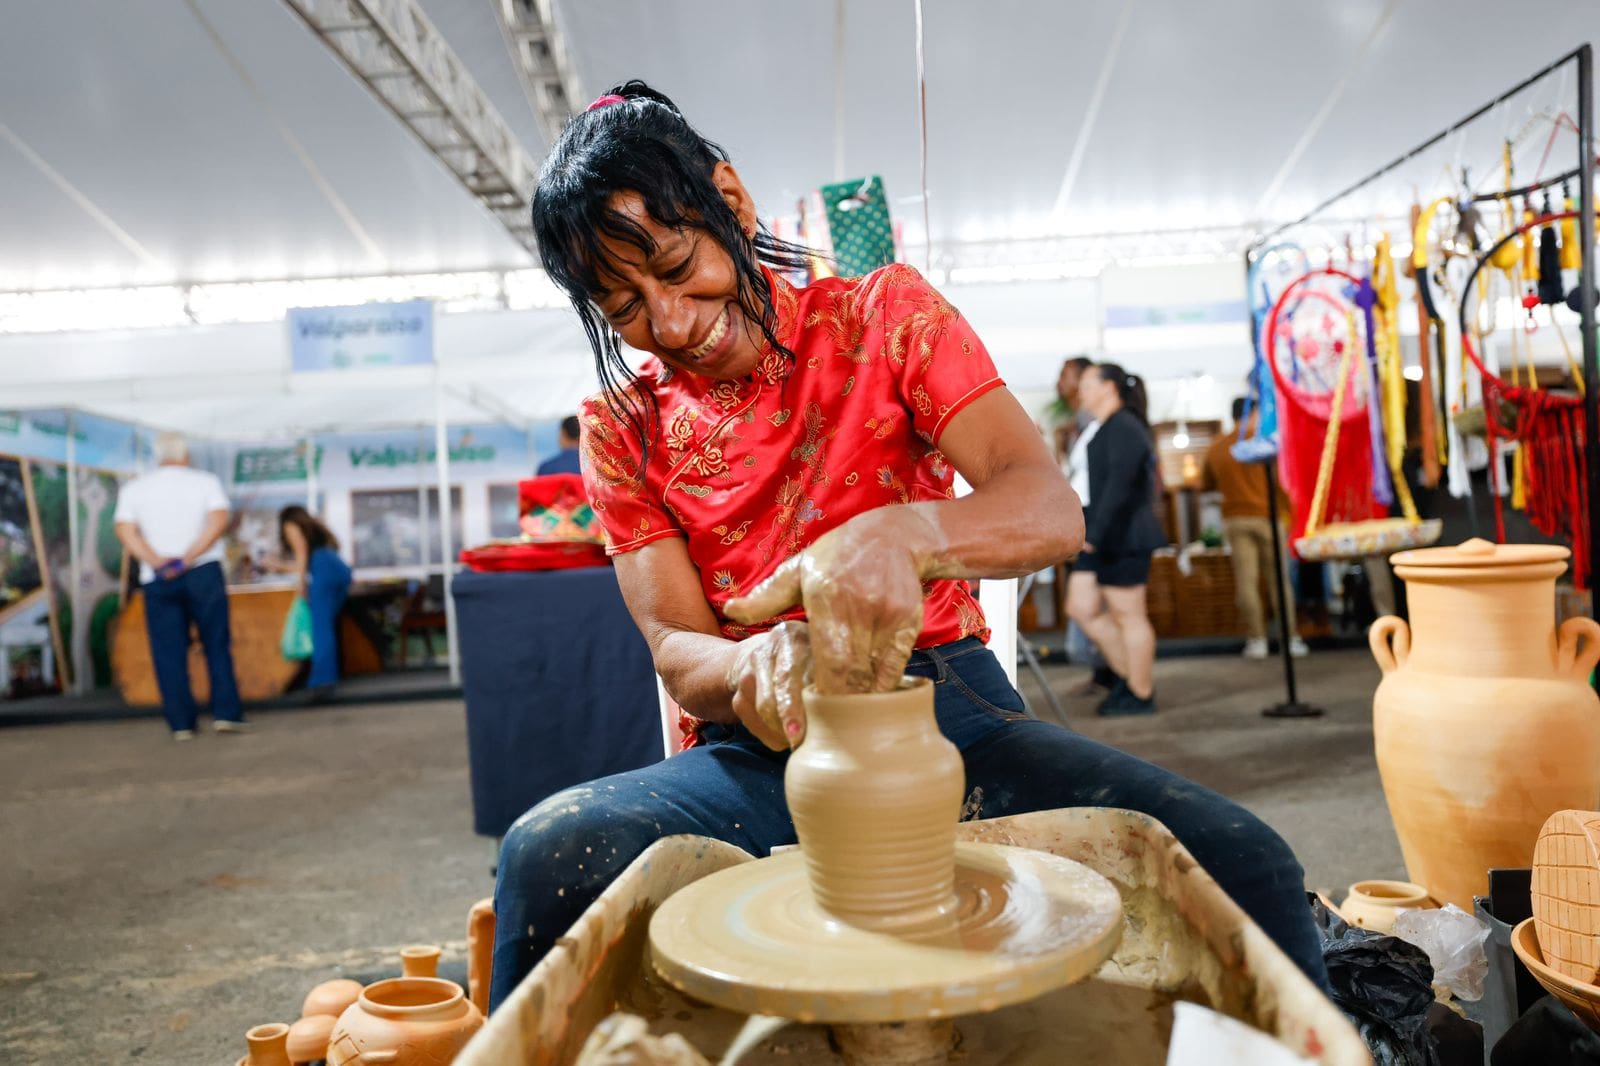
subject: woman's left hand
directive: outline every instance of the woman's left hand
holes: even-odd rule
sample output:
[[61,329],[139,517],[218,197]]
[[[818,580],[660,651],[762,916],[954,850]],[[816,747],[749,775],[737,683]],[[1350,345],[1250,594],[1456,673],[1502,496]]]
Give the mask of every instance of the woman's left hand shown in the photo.
[[863,513],[828,533],[788,560],[748,595],[727,602],[726,616],[747,625],[767,620],[796,605],[804,607],[809,624],[815,686],[820,693],[845,694],[896,689],[923,625],[924,581],[937,565],[943,540],[934,521],[915,506],[894,506]]

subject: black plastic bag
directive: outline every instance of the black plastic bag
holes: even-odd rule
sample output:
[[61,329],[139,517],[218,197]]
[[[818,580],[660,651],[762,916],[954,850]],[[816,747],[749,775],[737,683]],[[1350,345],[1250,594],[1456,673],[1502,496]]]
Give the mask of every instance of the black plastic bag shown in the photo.
[[1371,1052],[1375,1066],[1441,1066],[1436,1046],[1428,1028],[1428,1011],[1435,999],[1432,987],[1433,970],[1425,951],[1397,938],[1352,927],[1317,901],[1312,904],[1316,921],[1323,938],[1323,953],[1330,980],[1332,1000],[1357,1027]]

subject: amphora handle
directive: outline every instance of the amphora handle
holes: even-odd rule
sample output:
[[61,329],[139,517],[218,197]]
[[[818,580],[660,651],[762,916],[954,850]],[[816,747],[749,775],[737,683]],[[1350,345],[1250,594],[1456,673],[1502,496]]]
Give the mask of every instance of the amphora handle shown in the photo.
[[1386,674],[1398,669],[1408,658],[1411,645],[1411,636],[1407,622],[1398,616],[1388,615],[1378,619],[1370,626],[1368,637],[1371,650],[1382,671]]
[[1558,672],[1565,676],[1584,681],[1600,661],[1600,623],[1589,617],[1574,617],[1563,623],[1558,630]]

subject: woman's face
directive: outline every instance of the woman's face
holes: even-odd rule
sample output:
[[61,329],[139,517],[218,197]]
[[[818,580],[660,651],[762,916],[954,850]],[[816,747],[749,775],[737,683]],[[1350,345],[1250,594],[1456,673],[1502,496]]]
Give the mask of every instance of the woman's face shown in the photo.
[[1078,389],[1078,402],[1079,406],[1092,413],[1099,409],[1104,399],[1107,390],[1113,387],[1102,378],[1099,367],[1089,367],[1080,374]]
[[[611,208],[638,225],[650,236],[656,248],[648,256],[635,246],[607,237],[603,241],[611,268],[600,275],[608,288],[593,299],[610,325],[629,347],[657,356],[670,367],[714,379],[739,379],[753,372],[761,356],[764,339],[757,324],[748,321],[738,301],[736,272],[731,256],[708,231],[691,228],[672,229],[661,225],[649,215],[641,195],[623,190],[612,197]],[[754,207],[732,167],[720,162],[712,177],[747,233],[754,225]]]

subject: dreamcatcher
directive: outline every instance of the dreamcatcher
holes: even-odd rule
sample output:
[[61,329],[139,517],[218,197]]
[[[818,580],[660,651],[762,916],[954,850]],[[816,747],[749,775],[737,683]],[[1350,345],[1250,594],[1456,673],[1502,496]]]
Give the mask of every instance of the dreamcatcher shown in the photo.
[[[1267,335],[1266,321],[1275,303],[1276,291],[1281,291],[1283,282],[1276,284],[1264,268],[1271,262],[1281,271],[1285,265],[1292,266],[1292,274],[1302,274],[1310,268],[1305,252],[1295,243],[1279,243],[1262,250],[1252,262],[1247,277],[1247,293],[1255,328],[1254,362],[1248,376],[1245,408],[1240,420],[1239,435],[1230,450],[1235,459],[1245,463],[1265,463],[1277,457],[1279,450],[1279,432],[1276,394],[1264,347]],[[1255,424],[1251,425],[1252,414],[1256,415]]]
[[[1386,376],[1379,362],[1377,294],[1370,281],[1331,267],[1305,273],[1283,289],[1268,318],[1265,351],[1281,404],[1280,475],[1295,507],[1296,551],[1303,559],[1320,560],[1376,554],[1433,543],[1443,526],[1438,520],[1421,521],[1398,470],[1398,451],[1391,466],[1382,410]],[[1403,518],[1385,518],[1389,505],[1399,503]],[[1398,370],[1397,350],[1392,367]]]
[[[1584,450],[1584,417],[1581,374],[1572,360],[1578,392],[1540,389],[1530,364],[1527,384],[1505,381],[1482,356],[1482,333],[1468,323],[1468,305],[1462,304],[1458,322],[1464,354],[1479,374],[1482,389],[1498,416],[1485,419],[1485,432],[1491,443],[1517,441],[1519,459],[1512,476],[1519,482],[1512,503],[1521,503],[1533,527],[1548,536],[1562,537],[1572,543],[1574,584],[1585,588],[1590,570],[1588,512],[1589,481]],[[1528,217],[1515,229],[1501,238],[1477,263],[1466,281],[1469,287],[1504,248],[1520,240],[1524,248],[1536,241],[1539,251],[1538,276],[1521,304],[1530,314],[1541,304],[1565,303],[1576,308],[1580,289],[1564,291],[1558,224],[1573,222],[1572,239],[1575,245],[1577,211]],[[1503,501],[1497,487],[1494,504],[1497,540],[1505,540]],[[1499,462],[1490,464],[1491,482],[1497,483],[1501,475]],[[1509,419],[1497,414],[1503,407],[1509,410]]]

